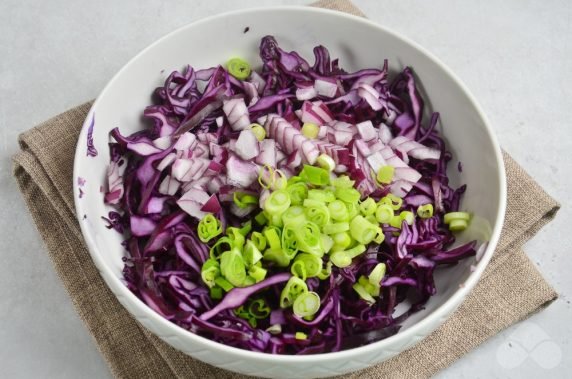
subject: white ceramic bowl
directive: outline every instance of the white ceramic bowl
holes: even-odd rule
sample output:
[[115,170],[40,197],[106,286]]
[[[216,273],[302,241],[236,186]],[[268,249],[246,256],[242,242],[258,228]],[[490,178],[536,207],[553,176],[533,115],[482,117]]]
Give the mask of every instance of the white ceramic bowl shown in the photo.
[[[211,17],[186,26],[164,37],[144,50],[123,67],[107,85],[91,109],[80,136],[75,159],[74,184],[75,202],[79,223],[93,259],[106,283],[121,303],[136,319],[170,345],[193,357],[222,368],[257,376],[288,377],[315,377],[336,375],[360,369],[388,359],[417,343],[444,322],[476,284],[492,255],[498,239],[503,221],[506,199],[505,174],[499,145],[481,109],[466,88],[449,69],[421,47],[391,31],[365,19],[327,10],[307,7],[281,7],[245,10]],[[371,67],[380,67],[384,59],[388,57],[392,71],[400,70],[406,65],[412,66],[420,81],[427,108],[441,112],[441,129],[454,156],[449,173],[454,185],[465,183],[469,186],[461,206],[476,213],[470,229],[461,236],[460,242],[476,237],[490,241],[486,251],[473,272],[469,267],[475,260],[469,259],[436,274],[437,294],[428,303],[425,309],[409,318],[399,333],[379,342],[345,351],[307,356],[277,356],[232,348],[193,334],[163,319],[132,294],[122,282],[123,251],[119,234],[106,228],[100,218],[110,210],[104,205],[100,187],[103,183],[109,159],[107,144],[109,131],[118,125],[125,135],[141,128],[140,118],[154,88],[161,85],[170,72],[189,64],[196,68],[210,67],[225,62],[230,56],[241,56],[252,62],[259,62],[258,49],[260,38],[269,34],[274,35],[284,49],[297,51],[311,60],[314,45],[321,44],[329,48],[332,57],[339,57],[341,66],[348,71]],[[96,158],[86,156],[87,129],[95,114],[93,138],[99,154]],[[81,199],[76,183],[79,176],[86,179]],[[462,161],[464,169],[460,174],[455,167],[458,160]]]

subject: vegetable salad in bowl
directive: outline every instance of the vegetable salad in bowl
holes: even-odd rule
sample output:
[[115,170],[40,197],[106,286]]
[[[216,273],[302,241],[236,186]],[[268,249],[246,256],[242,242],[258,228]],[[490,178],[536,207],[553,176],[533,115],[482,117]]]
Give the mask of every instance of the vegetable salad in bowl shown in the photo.
[[433,278],[436,267],[451,265],[477,253],[477,240],[454,247],[455,233],[467,228],[472,216],[459,207],[466,186],[451,187],[446,173],[451,156],[436,127],[440,114],[424,119],[424,104],[412,69],[406,66],[400,74],[390,76],[387,60],[376,67],[347,73],[322,45],[315,47],[313,65],[294,51],[282,50],[273,36],[266,36],[260,42],[261,69],[257,71],[241,58],[232,58],[223,66],[197,70],[191,67],[173,72],[154,94],[155,102],[143,111],[150,126],[126,137],[113,128],[105,202],[115,208],[105,221],[125,237],[124,279],[129,289],[158,314],[183,328],[229,346],[275,354],[311,354],[338,351],[371,343],[395,334],[406,318],[423,307],[437,291]]

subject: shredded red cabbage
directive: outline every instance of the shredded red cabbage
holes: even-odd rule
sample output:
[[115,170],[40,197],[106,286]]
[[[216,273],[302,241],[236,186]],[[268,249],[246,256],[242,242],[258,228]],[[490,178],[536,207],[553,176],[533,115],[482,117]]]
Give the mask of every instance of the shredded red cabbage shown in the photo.
[[98,154],[98,152],[94,145],[93,136],[93,132],[95,124],[95,114],[93,114],[92,119],[88,128],[87,135],[87,156],[96,157]]
[[[243,82],[232,77],[222,66],[198,71],[189,66],[180,72],[174,71],[155,92],[155,102],[142,112],[149,124],[131,136],[122,136],[117,128],[112,131],[111,156],[106,201],[117,209],[104,218],[110,227],[125,235],[124,279],[129,289],[155,311],[180,327],[227,345],[249,350],[277,354],[312,354],[342,350],[374,342],[397,333],[402,322],[411,314],[420,310],[436,291],[432,273],[438,265],[453,265],[476,252],[476,241],[451,249],[456,238],[443,223],[443,214],[457,210],[465,187],[451,188],[446,170],[451,156],[436,128],[439,114],[434,112],[429,121],[423,119],[424,102],[418,90],[413,70],[409,67],[390,80],[387,61],[380,66],[351,73],[345,72],[322,45],[314,49],[315,60],[312,66],[297,53],[284,51],[272,36],[262,38],[260,46],[262,69]],[[210,246],[200,241],[197,234],[197,223],[202,214],[213,211],[224,227],[239,225],[250,217],[255,206],[243,210],[233,205],[234,191],[258,194],[262,190],[257,180],[260,164],[270,162],[286,173],[297,173],[303,163],[314,162],[318,153],[328,154],[335,160],[337,173],[345,172],[354,180],[362,195],[378,199],[390,192],[404,197],[404,209],[414,212],[420,204],[435,203],[435,214],[428,219],[416,218],[412,225],[403,224],[401,232],[390,226],[384,226],[385,241],[380,245],[373,245],[344,269],[333,267],[329,280],[308,279],[307,285],[321,297],[321,309],[312,320],[303,319],[278,305],[281,286],[290,276],[289,271],[271,265],[266,280],[251,287],[233,289],[220,301],[214,301],[201,278],[200,269],[209,256]],[[362,300],[352,288],[358,277],[369,274],[380,261],[386,264],[387,272],[381,284],[381,294],[373,306]],[[260,320],[255,328],[231,311],[255,293],[263,297],[273,310],[269,319]],[[247,148],[254,136],[240,133],[249,123],[264,123],[268,120],[274,143],[261,145],[262,157]],[[379,187],[370,173],[384,163],[396,167],[396,179],[392,186]],[[299,132],[303,122],[313,122],[321,126],[319,140],[309,141]],[[88,155],[96,155],[92,136],[94,119],[88,131]],[[395,307],[407,299],[413,299],[411,307],[397,316]],[[281,331],[275,335],[265,331],[272,324],[281,324]],[[307,339],[294,338],[298,331],[306,332]]]

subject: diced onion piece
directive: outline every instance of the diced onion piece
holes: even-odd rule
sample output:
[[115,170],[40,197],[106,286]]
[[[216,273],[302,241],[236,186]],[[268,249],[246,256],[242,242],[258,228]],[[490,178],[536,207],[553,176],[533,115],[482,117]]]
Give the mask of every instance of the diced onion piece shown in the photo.
[[159,193],[172,196],[177,192],[181,185],[181,183],[171,176],[169,175],[164,178],[159,187]]
[[250,160],[258,156],[259,152],[259,148],[258,141],[256,136],[251,129],[246,129],[241,131],[235,145],[234,150],[237,154],[240,157],[244,160]]
[[377,134],[375,129],[371,121],[368,120],[363,122],[356,124],[356,126],[360,135],[363,140],[367,142],[372,140],[377,137]]
[[316,91],[315,87],[307,87],[305,88],[300,88],[296,89],[296,98],[301,101],[308,100],[312,99],[319,95],[317,91]]
[[360,83],[357,90],[358,96],[364,99],[370,106],[374,111],[378,111],[382,109],[383,105],[379,99],[380,95],[378,91],[374,89],[370,84]]
[[248,109],[245,103],[243,98],[232,98],[234,99],[224,100],[223,103],[223,111],[227,117],[232,129],[236,131],[244,130],[251,124],[249,118],[248,113]]
[[157,170],[162,171],[167,167],[173,163],[176,159],[176,153],[170,153],[166,156],[165,156],[157,166]]
[[162,150],[168,149],[171,144],[171,136],[163,136],[153,140],[153,142],[154,146]]
[[195,134],[190,132],[186,132],[186,133],[181,134],[178,139],[175,143],[174,148],[176,150],[190,150],[194,149],[197,143],[197,138]]
[[257,180],[258,176],[258,166],[251,162],[242,160],[236,156],[231,154],[229,158],[226,163],[226,169],[228,181],[231,184],[244,188],[248,187]]
[[204,191],[196,189],[191,189],[185,193],[177,202],[180,208],[190,215],[200,220],[208,213],[201,211],[201,209],[206,202],[210,199],[210,196]]
[[335,80],[336,79],[327,80],[321,79],[317,79],[314,84],[314,88],[318,95],[319,95],[330,98],[334,97],[336,95],[338,88],[337,84]]

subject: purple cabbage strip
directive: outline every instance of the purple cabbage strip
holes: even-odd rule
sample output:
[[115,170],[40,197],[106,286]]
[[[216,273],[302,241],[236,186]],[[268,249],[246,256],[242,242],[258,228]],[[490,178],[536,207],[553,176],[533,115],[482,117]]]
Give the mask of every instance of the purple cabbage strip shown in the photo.
[[93,134],[95,122],[95,113],[94,113],[90,124],[88,128],[87,135],[87,156],[96,157],[98,154],[98,152],[94,145]]

